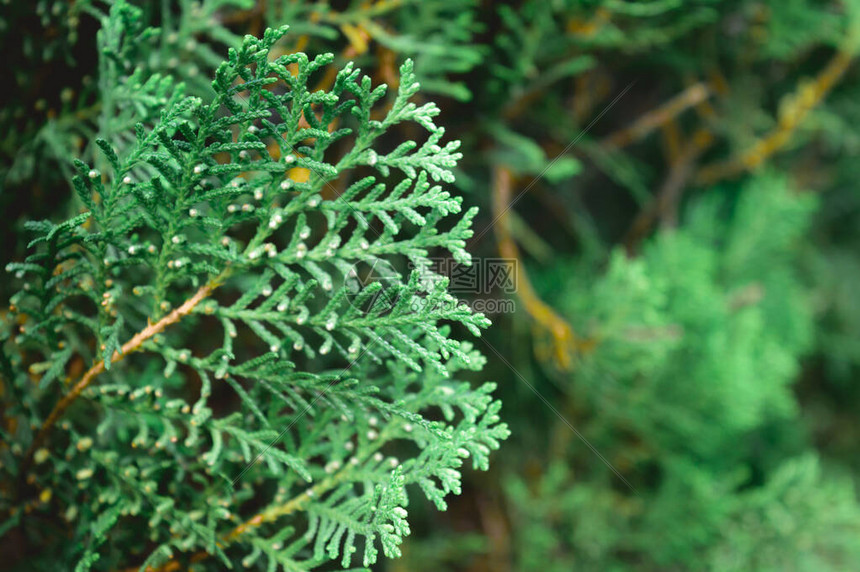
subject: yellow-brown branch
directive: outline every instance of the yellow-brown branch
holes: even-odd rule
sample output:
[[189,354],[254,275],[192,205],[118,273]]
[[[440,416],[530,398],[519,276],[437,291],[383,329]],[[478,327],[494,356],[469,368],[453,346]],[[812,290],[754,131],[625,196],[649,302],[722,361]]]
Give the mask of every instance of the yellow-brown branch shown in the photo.
[[788,105],[780,114],[778,125],[768,134],[758,141],[749,149],[730,159],[704,166],[698,173],[696,179],[698,183],[708,185],[758,167],[767,159],[786,146],[794,132],[809,114],[825,97],[845,73],[854,57],[853,41],[848,40],[811,83],[804,83],[799,86]]
[[[243,522],[221,537],[218,546],[222,548],[231,543],[249,531],[265,523],[274,521],[282,517],[304,509],[307,503],[328,491],[343,480],[349,472],[350,467],[346,466],[341,471],[311,488],[312,496],[306,491],[300,494],[283,504],[270,507]],[[148,567],[145,572],[173,572],[181,568],[178,562],[172,559],[157,568]],[[211,555],[205,551],[199,551],[189,556],[192,563],[202,561]],[[132,572],[138,570],[137,566],[126,570],[125,572]]]
[[623,147],[641,139],[673,119],[689,108],[694,107],[706,101],[710,94],[708,87],[703,83],[699,82],[688,87],[680,93],[656,108],[649,111],[636,120],[632,125],[609,135],[601,141],[604,146],[616,148]]
[[510,219],[508,211],[513,183],[513,177],[511,171],[505,167],[496,166],[493,175],[493,208],[495,220],[495,228],[501,256],[509,260],[509,264],[518,266],[515,270],[517,279],[517,294],[524,306],[527,313],[533,318],[537,325],[550,334],[554,342],[555,358],[559,366],[566,370],[570,368],[573,355],[579,350],[590,345],[587,341],[578,339],[574,333],[572,327],[535,293],[524,267],[520,262],[519,251],[510,231]]
[[[163,317],[154,324],[150,323],[142,330],[136,334],[121,347],[121,351],[115,352],[110,359],[110,363],[115,363],[140,348],[143,343],[163,331],[169,326],[179,321],[190,312],[220,284],[217,280],[203,286],[190,298],[181,305]],[[106,364],[104,360],[100,360],[90,368],[72,388],[55,406],[42,425],[26,454],[22,468],[22,476],[26,473],[35,452],[44,442],[51,429],[68,408],[92,382],[95,378],[106,370]]]

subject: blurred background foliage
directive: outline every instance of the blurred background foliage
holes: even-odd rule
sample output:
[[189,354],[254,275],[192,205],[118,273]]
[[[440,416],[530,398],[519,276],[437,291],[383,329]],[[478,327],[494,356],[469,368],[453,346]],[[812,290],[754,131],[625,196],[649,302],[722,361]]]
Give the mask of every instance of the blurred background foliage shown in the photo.
[[[488,474],[475,475],[446,513],[420,513],[401,560],[387,563],[389,570],[847,570],[860,568],[860,505],[857,498],[860,347],[860,71],[854,60],[860,45],[860,3],[856,0],[529,0],[499,3],[483,0],[193,0],[139,2],[160,34],[144,34],[127,48],[148,73],[136,77],[96,54],[112,48],[98,31],[111,2],[100,0],[5,2],[0,7],[6,87],[0,94],[0,200],[4,262],[21,258],[26,241],[24,219],[60,218],[72,211],[69,157],[96,158],[85,142],[125,130],[123,110],[158,110],[171,77],[196,94],[211,89],[203,79],[242,35],[285,23],[292,27],[282,51],[333,52],[341,63],[352,59],[379,82],[396,83],[399,63],[412,57],[424,97],[438,102],[448,137],[462,139],[464,157],[456,183],[468,204],[482,207],[470,249],[476,256],[517,259],[516,313],[491,315],[495,324],[480,350],[487,355],[489,377],[499,381],[504,417],[514,430]],[[97,87],[119,77],[129,87],[105,100]]]

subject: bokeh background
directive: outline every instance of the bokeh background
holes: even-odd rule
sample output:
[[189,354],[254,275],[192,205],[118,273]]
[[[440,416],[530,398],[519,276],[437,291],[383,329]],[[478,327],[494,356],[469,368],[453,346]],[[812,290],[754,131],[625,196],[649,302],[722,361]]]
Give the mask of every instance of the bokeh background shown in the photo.
[[[381,83],[396,84],[399,64],[412,57],[423,89],[418,99],[437,101],[448,138],[463,141],[456,191],[482,210],[469,248],[480,261],[504,258],[516,275],[515,293],[482,275],[470,299],[496,302],[492,329],[477,344],[488,364],[474,380],[495,379],[512,432],[488,473],[470,473],[463,493],[444,514],[416,501],[413,534],[404,545],[404,558],[379,566],[391,571],[748,570],[860,570],[860,514],[856,486],[860,472],[860,249],[860,3],[856,0],[524,0],[365,0],[321,2],[281,0],[139,1],[161,34],[136,47],[135,59],[149,72],[175,76],[193,93],[206,94],[211,70],[243,35],[286,23],[292,26],[282,51],[334,52],[339,63],[352,60]],[[72,157],[92,158],[94,133],[105,137],[95,36],[109,0],[4,0],[0,5],[3,85],[0,95],[0,195],[2,263],[22,257],[28,238],[21,225],[25,219],[60,219],[77,210],[70,184]],[[0,297],[7,300],[13,283],[1,280]]]

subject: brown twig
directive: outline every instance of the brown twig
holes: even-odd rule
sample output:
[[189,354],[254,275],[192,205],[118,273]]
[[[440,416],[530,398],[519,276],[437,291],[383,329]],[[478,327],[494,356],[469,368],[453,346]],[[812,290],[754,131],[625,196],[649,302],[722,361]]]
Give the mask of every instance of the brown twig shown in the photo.
[[480,492],[476,495],[476,503],[478,511],[478,516],[482,530],[489,541],[489,547],[487,558],[490,569],[499,572],[511,572],[511,541],[510,526],[506,521],[502,508],[496,499],[490,499]]
[[677,219],[677,207],[684,189],[694,172],[696,162],[702,154],[713,142],[713,135],[708,131],[703,129],[695,133],[686,147],[672,163],[664,180],[654,199],[637,215],[626,234],[624,241],[628,254],[633,255],[639,243],[652,228],[656,220],[660,219],[665,226],[675,226]]
[[680,128],[676,119],[673,118],[664,125],[660,127],[663,152],[668,159],[669,164],[674,164],[680,157],[682,153],[682,137]]
[[[217,544],[221,549],[249,531],[265,523],[274,521],[279,518],[304,509],[306,505],[311,499],[323,494],[344,480],[351,470],[351,466],[346,466],[337,473],[319,483],[310,489],[300,494],[283,504],[271,507],[246,520],[235,527],[229,532],[223,535]],[[178,562],[172,559],[157,568],[148,567],[145,572],[173,572],[181,568]],[[209,557],[210,553],[203,551],[198,551],[190,556],[190,562],[199,562]],[[140,569],[132,566],[123,572],[133,572]]]
[[688,109],[696,106],[707,100],[710,94],[708,87],[701,81],[686,88],[680,93],[658,107],[647,112],[630,125],[603,138],[601,144],[606,147],[621,148],[645,137],[655,130],[664,125]]
[[524,267],[520,262],[519,250],[511,234],[508,207],[510,201],[513,182],[513,175],[507,167],[495,166],[493,173],[493,210],[496,223],[495,228],[501,256],[506,259],[516,273],[517,281],[517,293],[527,312],[539,326],[551,335],[554,343],[556,361],[562,369],[570,369],[573,355],[582,349],[590,347],[594,342],[579,339],[574,333],[572,327],[535,293]]
[[594,15],[587,21],[577,18],[570,18],[566,23],[566,31],[573,36],[580,36],[584,38],[590,38],[597,34],[603,27],[610,23],[612,15],[611,11],[603,7],[599,7],[594,11]]
[[[163,317],[154,324],[150,323],[122,346],[120,351],[114,352],[110,359],[111,364],[118,362],[131,353],[139,349],[143,343],[161,332],[187,315],[220,284],[220,277],[203,286],[190,298],[171,312]],[[98,360],[54,407],[44,422],[25,455],[22,465],[21,475],[23,479],[32,463],[33,456],[44,442],[51,429],[68,408],[92,382],[95,378],[106,370],[105,360]]]
[[755,168],[784,147],[790,141],[793,134],[810,112],[819,104],[845,73],[854,57],[854,33],[852,32],[842,46],[824,68],[812,82],[801,84],[789,102],[781,111],[777,127],[745,151],[734,157],[705,166],[696,174],[696,180],[699,184],[708,185],[723,179],[732,177]]

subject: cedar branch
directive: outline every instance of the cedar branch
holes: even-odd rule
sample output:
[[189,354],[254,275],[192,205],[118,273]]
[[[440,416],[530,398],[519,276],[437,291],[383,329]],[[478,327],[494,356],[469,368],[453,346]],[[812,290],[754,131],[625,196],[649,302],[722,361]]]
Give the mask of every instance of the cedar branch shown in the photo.
[[[154,324],[150,323],[142,330],[136,334],[122,346],[120,351],[114,352],[110,359],[110,363],[115,363],[121,360],[130,353],[139,349],[143,343],[163,331],[169,326],[179,321],[193,310],[202,300],[206,298],[221,284],[217,279],[199,288],[195,294],[181,305],[163,317]],[[83,376],[65,396],[57,403],[44,422],[25,455],[21,473],[22,477],[26,474],[35,453],[44,442],[50,430],[69,407],[92,382],[95,378],[106,370],[105,360],[98,360]]]
[[[313,497],[317,497],[325,493],[344,480],[348,476],[351,467],[347,466],[334,475],[283,504],[273,506],[262,511],[233,528],[230,532],[223,535],[217,545],[222,548],[231,543],[249,531],[267,522],[272,522],[281,517],[303,510]],[[181,569],[180,564],[171,557],[168,561],[156,568],[147,566],[146,572],[174,572]],[[191,563],[199,562],[209,557],[211,553],[201,550],[193,554],[188,558]],[[138,571],[139,567],[131,567],[124,572]]]

